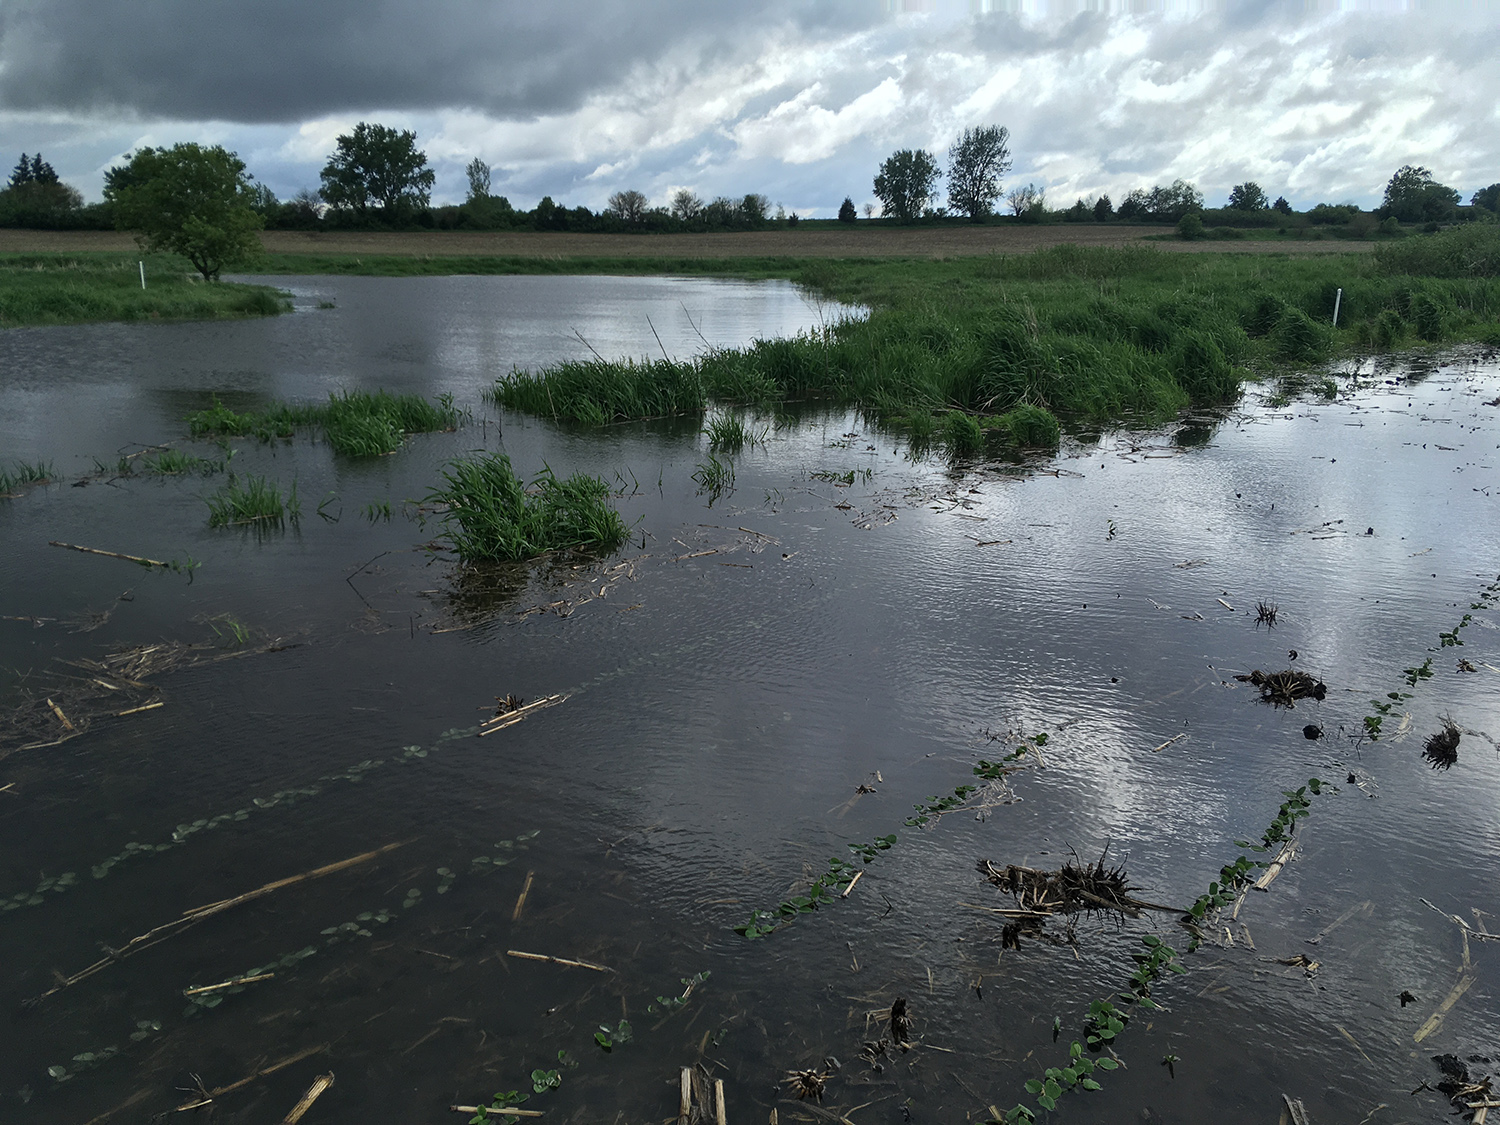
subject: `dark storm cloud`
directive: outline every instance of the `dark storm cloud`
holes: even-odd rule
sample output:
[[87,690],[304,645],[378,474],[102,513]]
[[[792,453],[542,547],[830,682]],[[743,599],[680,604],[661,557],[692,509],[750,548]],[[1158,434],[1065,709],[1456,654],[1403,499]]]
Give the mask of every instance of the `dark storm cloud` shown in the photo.
[[214,0],[18,0],[0,6],[0,109],[135,114],[147,118],[287,123],[374,107],[410,111],[465,107],[503,118],[571,110],[597,91],[621,84],[637,64],[654,62],[686,43],[700,56],[727,53],[781,22],[811,32],[855,30],[881,17],[870,0],[822,0],[815,5],[776,0],[755,4],[723,0],[436,0],[265,0],[233,4]]

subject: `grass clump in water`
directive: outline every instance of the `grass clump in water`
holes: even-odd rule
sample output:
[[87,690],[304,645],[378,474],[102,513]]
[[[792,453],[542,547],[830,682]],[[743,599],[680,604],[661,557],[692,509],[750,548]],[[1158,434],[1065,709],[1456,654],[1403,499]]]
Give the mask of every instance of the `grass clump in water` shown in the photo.
[[444,505],[445,536],[464,561],[521,561],[554,551],[574,549],[605,554],[616,549],[629,538],[629,530],[620,514],[606,502],[611,490],[603,480],[580,473],[560,481],[548,466],[535,476],[529,486],[523,485],[505,454],[493,454],[482,457],[454,460],[442,474],[447,486],[430,492],[425,502]]
[[601,425],[615,421],[702,413],[708,400],[697,366],[669,361],[568,361],[541,372],[515,372],[488,392],[497,404],[531,414],[589,425]]
[[0,470],[0,495],[9,493],[17,486],[46,483],[55,478],[55,471],[50,462],[39,461],[35,463],[16,462],[10,471]]
[[1000,420],[1009,432],[1011,440],[1017,447],[1024,449],[1056,449],[1060,443],[1061,429],[1059,421],[1056,416],[1044,408],[1028,404],[1023,404],[1001,416]]
[[715,498],[724,491],[733,487],[736,478],[732,459],[721,460],[711,453],[707,462],[699,463],[691,477],[698,484],[700,492],[708,492]]
[[383,390],[372,392],[360,390],[332,394],[326,404],[300,404],[278,403],[260,411],[237,412],[215,399],[211,408],[187,416],[192,436],[254,436],[263,441],[291,437],[297,428],[319,427],[336,452],[346,456],[376,456],[391,453],[400,447],[406,434],[453,429],[458,423],[461,412],[455,407],[452,394],[442,393],[435,404],[415,394],[393,395]]
[[964,413],[954,412],[946,416],[943,427],[943,436],[944,442],[951,456],[956,458],[973,457],[983,452],[985,441],[984,431],[976,419]]
[[301,510],[295,481],[284,499],[280,485],[264,477],[247,476],[242,479],[233,476],[213,495],[205,499],[210,511],[209,526],[217,527],[258,524],[263,525],[281,525],[287,518],[295,522],[300,518]]
[[731,454],[737,453],[748,445],[763,444],[769,430],[764,429],[758,433],[752,430],[740,415],[731,413],[722,413],[711,419],[703,432],[708,437],[711,448],[719,449]]

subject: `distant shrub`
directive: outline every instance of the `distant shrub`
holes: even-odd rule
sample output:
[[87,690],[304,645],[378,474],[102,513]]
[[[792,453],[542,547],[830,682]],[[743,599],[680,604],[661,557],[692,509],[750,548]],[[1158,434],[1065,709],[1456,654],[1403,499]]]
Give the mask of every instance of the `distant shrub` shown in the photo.
[[1203,238],[1205,229],[1201,216],[1197,212],[1191,211],[1182,216],[1177,225],[1177,237],[1187,240],[1195,240]]

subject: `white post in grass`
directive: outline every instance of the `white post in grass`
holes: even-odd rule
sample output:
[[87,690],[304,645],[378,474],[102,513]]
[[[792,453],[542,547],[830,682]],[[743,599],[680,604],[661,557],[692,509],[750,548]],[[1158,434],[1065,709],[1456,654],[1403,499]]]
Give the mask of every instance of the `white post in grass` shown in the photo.
[[1337,327],[1338,320],[1341,304],[1342,292],[1342,288],[1338,288],[1336,295],[1335,307],[1333,315],[1333,327]]
[[146,280],[144,270],[144,265],[143,261],[138,261],[140,272],[141,287],[144,291],[146,288]]

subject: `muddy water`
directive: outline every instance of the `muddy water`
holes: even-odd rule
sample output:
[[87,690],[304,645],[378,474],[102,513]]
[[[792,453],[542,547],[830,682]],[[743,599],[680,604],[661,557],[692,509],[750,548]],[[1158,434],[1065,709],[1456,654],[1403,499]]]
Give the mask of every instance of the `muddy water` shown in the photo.
[[[192,328],[193,354],[166,348],[162,328],[8,336],[7,387],[69,398],[73,423],[37,427],[26,457],[51,456],[69,477],[0,509],[0,636],[10,689],[69,703],[66,660],[170,641],[197,644],[192,665],[148,677],[160,707],[120,718],[87,701],[85,734],[0,759],[0,895],[75,873],[0,915],[6,1006],[0,1017],[0,1114],[6,1121],[144,1121],[311,1049],[317,1052],[215,1097],[219,1121],[279,1121],[318,1073],[338,1077],[304,1121],[428,1122],[557,1069],[561,1086],[526,1102],[555,1121],[662,1121],[677,1113],[677,1068],[702,1060],[725,1084],[730,1122],[814,1119],[780,1084],[787,1072],[839,1060],[823,1105],[858,1122],[975,1121],[1022,1098],[1024,1081],[1064,1062],[1090,1002],[1121,990],[1145,934],[1188,948],[1175,916],[1097,917],[1002,950],[1003,897],[974,870],[977,859],[1045,867],[1108,850],[1148,901],[1185,906],[1275,817],[1283,792],[1319,776],[1338,790],[1314,799],[1295,861],[1205,938],[1116,1042],[1124,1067],[1060,1101],[1057,1117],[1085,1121],[1274,1121],[1285,1092],[1323,1122],[1439,1120],[1432,1054],[1495,1055],[1497,947],[1460,929],[1420,899],[1495,932],[1500,661],[1497,614],[1470,606],[1496,577],[1500,369],[1474,358],[1337,374],[1338,399],[1247,400],[1223,417],[1069,443],[1055,460],[956,466],[919,458],[849,414],[765,420],[766,442],[739,455],[733,492],[702,496],[690,477],[708,451],[695,425],[652,424],[585,433],[491,411],[475,391],[518,359],[472,316],[448,316],[452,282],[300,281],[303,320]],[[125,442],[180,437],[180,412],[215,391],[247,401],[339,385],[456,391],[475,419],[369,465],[337,461],[315,441],[237,446],[233,466],[299,483],[301,523],[261,535],[208,530],[203,499],[218,479],[84,476]],[[478,448],[504,449],[521,469],[585,470],[617,479],[638,538],[615,558],[460,577],[418,504],[446,459]],[[898,834],[846,899],[751,943],[731,927],[801,888],[847,845]],[[971,767],[1043,732],[1043,762],[1011,775],[1008,794],[911,829],[912,804],[972,780]],[[393,844],[385,854],[221,910],[145,949],[125,943],[194,909]],[[1293,667],[1322,678],[1327,699],[1270,709],[1234,674]],[[918,1046],[874,1069],[858,1055],[896,996],[912,1004]],[[187,579],[46,546],[50,539],[203,564]],[[482,738],[475,730],[508,694],[566,699]],[[1420,750],[1446,714],[1465,731],[1451,770],[1430,769]],[[127,955],[25,1010],[22,1004],[100,960],[103,945]],[[300,354],[285,334],[301,323],[329,335],[327,349]],[[271,977],[193,1004],[183,991],[252,975]],[[1374,700],[1391,704],[1378,743],[1359,739]],[[634,1037],[604,1052],[593,1033],[624,1018]],[[668,348],[692,349],[694,330],[662,323],[652,319]],[[611,972],[508,956],[508,950],[586,961]],[[532,334],[567,348],[568,319]],[[1253,624],[1258,601],[1277,604],[1275,629]],[[1436,1030],[1413,1037],[1465,980]],[[1432,678],[1402,678],[1430,656]],[[391,520],[361,514],[389,499]]]

